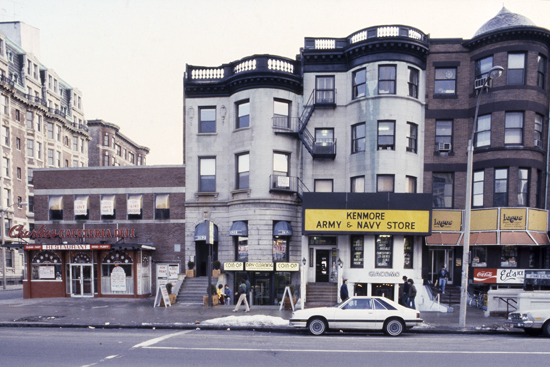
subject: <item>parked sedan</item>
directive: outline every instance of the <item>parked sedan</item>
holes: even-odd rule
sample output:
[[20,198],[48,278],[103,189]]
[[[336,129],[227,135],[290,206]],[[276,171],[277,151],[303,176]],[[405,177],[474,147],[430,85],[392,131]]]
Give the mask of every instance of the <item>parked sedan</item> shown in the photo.
[[357,296],[351,298],[344,302],[332,307],[320,307],[294,311],[289,324],[298,328],[306,328],[314,335],[320,335],[330,329],[338,329],[381,330],[387,335],[392,336],[398,336],[404,331],[423,322],[417,310],[404,307],[384,297],[367,297]]
[[506,327],[523,328],[526,333],[532,335],[536,335],[540,333],[550,337],[550,309],[541,309],[539,310],[519,310],[509,313],[508,318],[504,324]]

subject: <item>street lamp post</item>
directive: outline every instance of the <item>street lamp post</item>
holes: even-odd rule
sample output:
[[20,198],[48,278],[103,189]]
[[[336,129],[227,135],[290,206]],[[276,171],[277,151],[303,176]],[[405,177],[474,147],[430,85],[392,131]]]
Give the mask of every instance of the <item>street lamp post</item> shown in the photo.
[[459,322],[459,327],[466,327],[467,296],[469,264],[470,238],[470,221],[471,213],[472,191],[473,163],[473,142],[476,129],[480,102],[481,96],[484,89],[488,89],[491,80],[499,77],[502,73],[504,69],[500,66],[494,66],[489,70],[488,75],[483,83],[478,95],[475,112],[471,136],[468,142],[467,162],[466,194],[464,228],[464,241],[462,263],[461,292]]
[[0,228],[1,226],[0,232],[2,252],[2,269],[3,275],[2,279],[3,283],[3,289],[6,290],[6,253],[4,245],[5,245],[5,217],[9,208],[15,205],[19,205],[19,208],[28,204],[26,201],[21,203],[16,203],[8,206],[4,209],[0,209]]

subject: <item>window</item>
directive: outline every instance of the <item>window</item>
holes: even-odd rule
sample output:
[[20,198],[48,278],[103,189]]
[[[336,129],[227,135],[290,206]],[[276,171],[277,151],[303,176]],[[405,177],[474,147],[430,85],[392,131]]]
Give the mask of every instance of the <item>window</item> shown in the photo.
[[200,177],[199,186],[199,192],[215,192],[216,188],[216,158],[199,158],[199,173]]
[[53,139],[54,133],[54,124],[49,122],[46,125],[47,137],[51,139]]
[[36,143],[37,159],[42,160],[42,143],[38,142]]
[[493,67],[493,56],[490,56],[476,61],[475,70],[475,79],[487,78],[489,70]]
[[34,157],[34,140],[27,139],[27,157]]
[[525,168],[520,168],[518,171],[518,206],[529,206],[529,184],[530,180],[529,169]]
[[237,124],[236,129],[248,127],[250,126],[250,102],[248,100],[237,103],[236,107],[237,111]]
[[52,149],[48,149],[48,165],[49,165],[53,166],[54,164],[54,150]]
[[544,56],[539,54],[537,60],[538,67],[537,78],[537,86],[543,89],[545,89],[546,70],[547,66],[547,58]]
[[2,95],[0,100],[2,101],[2,109],[1,109],[4,115],[9,115],[9,99],[7,96],[3,95]]
[[392,268],[392,259],[393,241],[393,237],[390,235],[376,235],[376,251],[375,258],[376,256],[376,261],[375,268]]
[[19,122],[21,121],[21,114],[19,109],[15,109],[15,120]]
[[56,158],[57,167],[61,167],[61,153],[62,152],[58,151],[56,153],[57,160]]
[[4,171],[5,177],[10,177],[10,160],[8,158],[4,157],[2,159],[3,163],[2,161],[4,167]]
[[471,248],[472,260],[472,267],[486,267],[487,265],[487,249],[486,247],[478,246],[472,246]]
[[80,149],[81,153],[84,153],[85,149],[85,144],[84,139],[81,138],[80,141]]
[[333,192],[333,180],[331,179],[315,179],[314,182],[314,191],[317,192]]
[[510,53],[508,56],[507,85],[521,85],[525,84],[525,53]]
[[242,154],[237,155],[237,182],[236,189],[249,189],[249,153]]
[[395,82],[396,84],[396,66],[392,65],[388,66],[379,66],[378,89],[378,94],[396,94]]
[[49,219],[52,220],[63,220],[63,196],[50,196],[49,199]]
[[170,219],[170,195],[168,194],[156,194],[155,197],[155,219],[161,220]]
[[131,152],[129,152],[128,155],[128,159],[133,165],[134,161],[134,154]]
[[78,137],[74,136],[72,140],[73,150],[74,151],[78,151],[78,139],[79,141]]
[[10,142],[10,132],[9,127],[5,126],[3,126],[4,139],[3,141],[5,145],[9,146]]
[[78,161],[77,160],[73,160],[72,163],[72,167],[78,167]]
[[418,125],[410,122],[406,123],[408,124],[409,129],[407,137],[407,145],[406,149],[408,152],[417,153],[417,139]]
[[107,152],[106,151],[103,157],[103,166],[109,166],[109,156]]
[[334,76],[317,76],[316,79],[315,104],[331,104],[335,103],[335,87]]
[[199,133],[212,133],[216,132],[216,107],[199,107]]
[[233,236],[235,247],[235,261],[244,262],[248,262],[248,256],[249,252],[248,247],[248,236],[239,236],[235,235]]
[[115,145],[115,149],[116,155],[121,156],[122,156],[122,150],[120,145],[116,144]]
[[472,207],[483,207],[484,195],[484,172],[482,169],[481,171],[477,171],[473,173],[473,179],[472,200]]
[[17,150],[21,150],[21,139],[17,137],[16,136],[15,142],[16,148]]
[[474,147],[479,147],[490,146],[491,142],[491,115],[485,115],[483,116],[479,116],[478,118],[474,140]]
[[116,196],[114,195],[102,195],[100,200],[100,211],[101,219],[104,220],[112,220],[116,219]]
[[359,176],[355,177],[351,177],[351,187],[350,191],[353,192],[358,192],[362,193],[365,192],[365,176]]
[[[5,257],[6,255],[5,261],[5,265],[7,268],[11,268],[14,267],[13,256],[13,251],[9,249],[6,249],[5,252]],[[7,226],[4,222],[5,227],[7,227]],[[7,233],[5,230],[4,233]]]
[[394,192],[394,175],[377,175],[377,192]]
[[364,268],[364,236],[351,236],[351,268]]
[[33,185],[33,169],[29,168],[27,170],[28,183],[29,185]]
[[542,192],[543,186],[543,179],[542,170],[537,169],[536,184],[536,191],[535,195],[536,195],[535,199],[536,203],[536,208],[542,208],[544,204],[544,196]]
[[61,126],[57,125],[56,126],[56,139],[57,141],[61,141]]
[[366,127],[365,123],[360,123],[352,126],[352,153],[363,152],[366,148]]
[[74,214],[75,220],[88,220],[89,218],[89,195],[76,195],[74,198]]
[[354,72],[353,73],[353,81],[352,98],[354,99],[366,96],[366,69],[361,69]]
[[454,173],[438,173],[434,172],[432,175],[432,183],[433,205],[434,208],[452,208],[453,206]]
[[404,268],[407,269],[412,269],[413,267],[414,245],[414,237],[412,236],[405,236],[404,239]]
[[33,129],[34,127],[34,115],[32,111],[27,111],[26,114],[26,125],[28,129]]
[[494,190],[493,207],[503,207],[508,205],[508,168],[502,169],[494,169]]
[[142,195],[128,195],[127,198],[127,211],[128,219],[131,220],[141,220],[143,215],[143,200]]
[[523,144],[523,112],[506,112],[505,117],[505,132],[504,143],[507,145],[513,144],[515,145],[519,145]]
[[409,89],[409,96],[414,98],[418,98],[419,78],[419,72],[417,69],[408,67],[409,77],[409,83],[408,81]]
[[406,176],[406,193],[416,193],[417,191],[417,178],[412,176]]
[[395,150],[395,121],[378,121],[378,143],[377,150]]
[[105,146],[109,146],[109,136],[106,132],[103,139],[103,145]]
[[17,167],[16,169],[16,173],[17,179],[21,180],[22,178],[22,171],[20,167]]
[[65,159],[64,163],[64,167],[69,167],[69,160],[67,159]]
[[28,205],[27,207],[29,212],[34,213],[34,196],[29,196],[28,199]]
[[502,246],[501,255],[501,267],[516,267],[518,266],[517,259],[517,246]]
[[274,153],[273,158],[274,158],[273,163],[273,170],[275,175],[286,176],[290,175],[289,174],[289,163],[290,155],[285,153]]
[[11,190],[9,189],[4,189],[4,198],[6,208],[11,206]]
[[542,148],[542,142],[543,122],[543,116],[539,114],[535,114],[534,129],[534,145],[535,147]]
[[287,101],[278,100],[274,100],[273,108],[274,112],[274,126],[279,127],[286,128],[290,128],[290,122],[289,118],[290,114],[290,108],[291,104]]

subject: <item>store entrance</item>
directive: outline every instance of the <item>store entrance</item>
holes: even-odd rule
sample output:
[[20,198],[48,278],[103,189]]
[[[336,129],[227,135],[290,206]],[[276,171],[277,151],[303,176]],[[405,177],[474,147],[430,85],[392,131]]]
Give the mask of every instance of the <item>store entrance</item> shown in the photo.
[[329,282],[329,270],[330,250],[316,250],[316,282]]
[[439,280],[439,271],[441,270],[442,266],[446,267],[449,274],[448,284],[453,284],[453,249],[434,249],[430,250],[431,254],[432,266],[430,270],[430,279],[433,285],[437,281],[435,280]]
[[253,285],[252,285],[254,292],[253,294],[254,298],[254,305],[271,305],[271,284],[272,274],[267,272],[255,272],[253,275]]
[[[209,252],[209,245],[207,245],[205,241],[196,241],[196,256],[195,260],[196,266],[196,272],[197,276],[207,276],[207,267]],[[212,262],[217,261],[217,253],[218,245],[216,242],[212,247]]]
[[71,271],[70,272],[70,286],[71,284],[70,292],[72,297],[92,297],[94,292],[93,287],[93,266],[90,264],[70,264]]

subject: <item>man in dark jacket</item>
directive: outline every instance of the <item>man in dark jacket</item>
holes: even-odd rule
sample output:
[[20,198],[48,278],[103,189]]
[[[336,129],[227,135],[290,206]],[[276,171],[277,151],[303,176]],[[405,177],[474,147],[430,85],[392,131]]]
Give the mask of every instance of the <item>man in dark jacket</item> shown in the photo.
[[241,282],[240,286],[238,290],[239,291],[234,294],[239,295],[238,302],[235,307],[233,311],[233,312],[237,312],[239,309],[242,302],[244,302],[244,303],[246,307],[245,312],[249,312],[250,311],[249,306],[246,295],[247,293],[247,289],[245,280],[244,278],[240,280],[242,281]]
[[347,285],[348,281],[347,279],[344,279],[343,283],[340,290],[340,295],[342,302],[346,301],[349,297],[348,289]]
[[416,287],[414,286],[414,282],[412,279],[408,279],[409,286],[408,297],[409,308],[416,309],[415,306],[415,299],[417,291],[416,292]]
[[408,294],[410,287],[406,276],[403,276],[402,278],[404,282],[401,287],[401,304],[407,307],[409,306],[408,299]]

